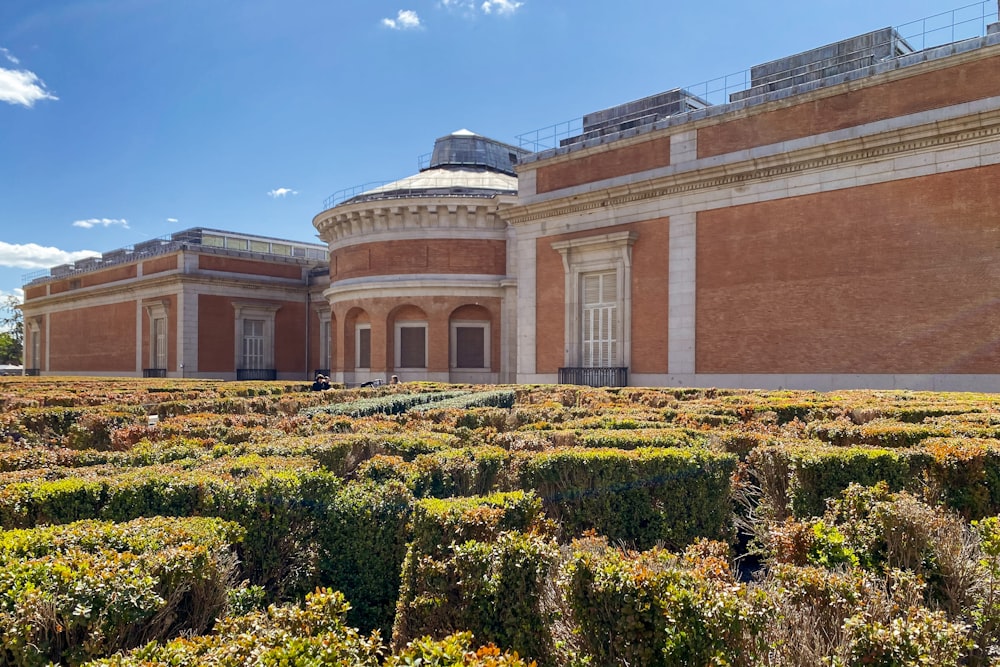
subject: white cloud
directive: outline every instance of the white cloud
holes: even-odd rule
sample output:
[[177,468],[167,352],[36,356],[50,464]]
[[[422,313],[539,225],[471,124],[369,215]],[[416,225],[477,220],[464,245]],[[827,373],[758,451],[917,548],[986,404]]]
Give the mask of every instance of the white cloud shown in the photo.
[[4,55],[7,60],[16,65],[20,64],[19,59],[13,56],[6,48],[0,47],[0,52]]
[[276,198],[283,198],[290,194],[293,195],[297,195],[299,192],[289,188],[279,188],[271,190],[267,193],[269,197]]
[[[0,101],[12,104],[18,104],[30,108],[38,101],[46,99],[58,100],[58,98],[47,90],[45,85],[34,72],[26,70],[11,70],[0,67]],[[10,55],[5,53],[8,59],[12,59]]]
[[421,27],[421,21],[417,13],[412,10],[399,10],[396,19],[386,18],[382,19],[382,25],[391,29],[400,30],[415,29]]
[[52,247],[41,246],[33,243],[25,244],[11,244],[0,241],[0,267],[5,267],[25,269],[46,269],[57,265],[71,263],[84,258],[94,256],[100,256],[100,252],[89,250],[75,251],[71,252]]
[[482,11],[486,14],[490,14],[495,13],[499,15],[505,15],[512,14],[524,4],[515,0],[484,0],[481,5]]
[[11,296],[15,297],[18,301],[23,303],[24,297],[24,290],[21,288],[16,288],[11,292],[0,290],[0,302],[4,301]]
[[175,224],[179,222],[179,220],[175,218],[168,218],[165,220],[169,223]]
[[103,218],[101,219],[93,218],[85,220],[78,220],[73,222],[72,226],[86,229],[90,229],[95,227],[102,226],[106,228],[113,225],[119,225],[125,229],[130,229],[126,219],[111,219]]
[[439,0],[439,5],[446,9],[453,10],[457,10],[469,16],[475,15],[479,12],[488,15],[508,15],[512,14],[525,4],[518,0]]

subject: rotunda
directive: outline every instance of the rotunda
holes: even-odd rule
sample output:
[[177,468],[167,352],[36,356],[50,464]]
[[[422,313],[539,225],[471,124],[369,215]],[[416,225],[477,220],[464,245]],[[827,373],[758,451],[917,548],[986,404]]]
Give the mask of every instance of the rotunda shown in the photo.
[[463,130],[437,139],[427,166],[412,176],[372,187],[356,188],[333,196],[312,222],[330,250],[330,286],[324,293],[328,303],[333,378],[349,385],[396,375],[402,381],[418,380],[489,383],[514,381],[516,282],[513,276],[507,225],[499,213],[515,204],[517,189],[515,166],[527,151]]

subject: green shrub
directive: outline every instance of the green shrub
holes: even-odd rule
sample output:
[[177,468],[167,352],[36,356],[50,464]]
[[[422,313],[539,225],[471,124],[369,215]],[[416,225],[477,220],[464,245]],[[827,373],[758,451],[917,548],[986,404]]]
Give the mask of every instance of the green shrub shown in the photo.
[[333,496],[316,527],[318,547],[318,575],[321,585],[342,591],[353,603],[347,617],[351,624],[364,630],[379,629],[387,637],[391,631],[400,584],[400,573],[409,539],[408,525],[413,497],[401,483],[388,482],[380,485],[357,483],[348,484]]
[[925,440],[924,447],[932,459],[926,471],[929,486],[940,500],[969,520],[1000,514],[1000,448],[995,440],[951,438]]
[[797,444],[759,447],[753,450],[748,457],[748,464],[761,489],[762,497],[777,518],[783,518],[787,512],[798,518],[823,515],[828,499],[835,498],[852,483],[871,485],[883,480],[894,490],[915,486],[931,458],[926,452],[906,449],[880,449]]
[[696,665],[753,665],[762,651],[757,638],[764,616],[756,611],[754,602],[746,587],[738,583],[729,564],[727,547],[718,543],[697,543],[682,557],[658,548],[638,554],[609,548],[604,541],[588,540],[575,543],[573,553],[563,567],[559,585],[573,619],[582,650],[596,665],[638,665],[651,666]]
[[342,594],[328,590],[318,590],[307,595],[303,605],[271,606],[267,610],[224,620],[218,623],[213,634],[174,640],[166,644],[151,643],[130,653],[90,663],[87,667],[195,667],[203,665],[218,667],[244,667],[248,665],[267,667],[379,667],[384,646],[376,634],[365,638],[346,624],[345,619],[350,606]]
[[544,661],[551,652],[550,620],[543,608],[543,593],[558,551],[551,538],[512,531],[499,533],[492,541],[473,540],[437,546],[432,553],[420,553],[413,544],[408,552],[402,575],[403,581],[393,632],[393,644],[397,649],[422,636],[439,639],[461,630],[471,631],[478,639]]
[[520,462],[520,486],[533,490],[542,498],[547,514],[560,523],[570,536],[593,530],[611,539],[626,541],[643,550],[661,542],[682,547],[699,537],[727,539],[730,535],[730,477],[736,465],[736,456],[692,448],[643,448],[630,451],[570,448],[553,450],[530,456],[525,454]]
[[357,418],[379,414],[392,415],[401,414],[420,405],[436,403],[466,395],[467,391],[434,391],[417,393],[399,394],[391,394],[362,398],[351,402],[323,405],[304,409],[302,413],[308,416],[318,414],[343,415]]
[[500,447],[475,447],[473,448],[451,449],[418,456],[414,461],[410,482],[415,494],[420,497],[480,496],[493,492],[505,484],[511,455]]
[[517,652],[511,653],[502,652],[493,645],[482,646],[477,650],[472,649],[472,632],[461,632],[436,640],[425,637],[412,641],[396,655],[390,657],[385,663],[385,667],[534,667],[535,663],[526,661],[518,656]]
[[243,530],[234,524],[211,519],[178,519],[152,518],[121,524],[86,521],[61,526],[0,532],[0,634],[3,640],[0,664],[41,665],[52,661],[74,665],[152,640],[168,638],[182,632],[203,632],[225,608],[227,589],[235,573],[234,543],[240,539]]

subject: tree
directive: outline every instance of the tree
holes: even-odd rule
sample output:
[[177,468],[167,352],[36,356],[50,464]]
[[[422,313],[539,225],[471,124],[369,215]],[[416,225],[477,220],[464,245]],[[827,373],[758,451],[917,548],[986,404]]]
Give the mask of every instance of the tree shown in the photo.
[[0,302],[0,364],[20,365],[22,361],[24,335],[23,314],[20,308],[21,301],[15,295],[7,295]]

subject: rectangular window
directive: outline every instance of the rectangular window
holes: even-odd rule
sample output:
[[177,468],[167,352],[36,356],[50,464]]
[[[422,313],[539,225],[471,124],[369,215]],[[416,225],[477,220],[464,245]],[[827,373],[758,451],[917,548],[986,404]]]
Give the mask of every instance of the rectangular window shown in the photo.
[[31,334],[32,340],[30,367],[36,369],[41,369],[42,367],[40,356],[40,331],[34,329]]
[[485,346],[486,329],[482,326],[456,326],[454,330],[455,340],[455,368],[470,368],[481,369],[486,367]]
[[243,324],[242,353],[242,369],[265,369],[265,349],[264,320],[256,319],[244,319]]
[[426,324],[412,325],[401,324],[397,326],[397,349],[398,355],[396,367],[401,368],[426,368]]
[[250,251],[257,253],[270,253],[270,243],[265,241],[251,240],[250,243]]
[[331,320],[321,320],[320,325],[320,352],[319,363],[322,368],[331,369],[331,353]]
[[368,369],[371,365],[371,332],[370,325],[357,325],[356,332],[356,368],[361,369]]
[[153,368],[162,369],[167,369],[167,320],[163,317],[152,319],[151,343],[152,341],[151,359]]
[[617,271],[605,272],[582,275],[581,349],[582,353],[582,367],[609,367],[618,365]]

